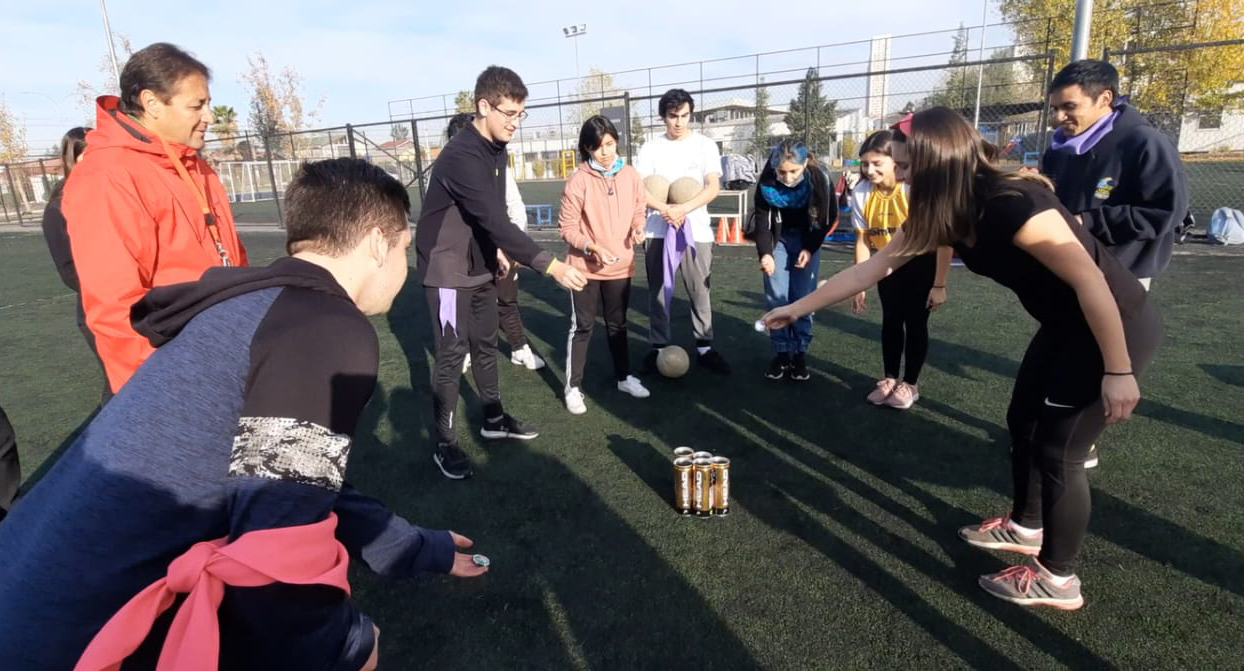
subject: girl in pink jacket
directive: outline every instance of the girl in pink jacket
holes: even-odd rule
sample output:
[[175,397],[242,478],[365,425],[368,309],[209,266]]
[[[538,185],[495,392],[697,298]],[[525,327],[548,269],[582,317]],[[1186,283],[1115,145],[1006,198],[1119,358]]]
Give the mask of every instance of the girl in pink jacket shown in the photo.
[[644,238],[645,212],[644,186],[637,171],[624,163],[617,153],[619,135],[614,125],[605,117],[597,115],[586,120],[581,130],[578,148],[582,164],[567,180],[561,201],[559,220],[560,235],[569,245],[568,263],[583,272],[588,281],[585,290],[571,295],[571,314],[565,394],[566,407],[573,415],[586,412],[582,383],[588,345],[598,312],[604,316],[617,389],[636,398],[648,398],[649,392],[629,371],[626,314],[634,268],[634,245],[642,243]]

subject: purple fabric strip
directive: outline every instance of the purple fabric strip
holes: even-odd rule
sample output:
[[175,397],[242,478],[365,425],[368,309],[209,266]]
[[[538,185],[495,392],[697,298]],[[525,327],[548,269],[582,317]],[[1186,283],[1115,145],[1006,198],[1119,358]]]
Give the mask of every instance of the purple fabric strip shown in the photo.
[[1068,152],[1074,155],[1082,155],[1089,151],[1107,135],[1113,128],[1114,123],[1122,111],[1117,109],[1112,113],[1101,119],[1084,132],[1072,137],[1066,137],[1065,133],[1062,128],[1057,129],[1052,136],[1051,150]]
[[683,226],[675,228],[672,224],[667,224],[667,228],[663,243],[664,247],[663,262],[663,296],[667,317],[670,313],[674,288],[673,279],[687,249],[690,248],[693,258],[696,252],[690,231],[691,225],[684,217]]
[[456,318],[457,320],[457,312],[456,289],[448,288],[438,288],[439,304],[439,313],[438,317],[442,336],[445,336],[445,326],[452,328],[457,334]]

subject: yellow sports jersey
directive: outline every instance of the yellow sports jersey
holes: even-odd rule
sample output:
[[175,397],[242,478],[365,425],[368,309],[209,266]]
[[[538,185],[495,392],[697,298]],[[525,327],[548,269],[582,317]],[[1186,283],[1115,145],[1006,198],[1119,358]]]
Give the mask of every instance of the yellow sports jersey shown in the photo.
[[870,189],[861,213],[867,228],[862,232],[870,249],[875,252],[886,246],[908,217],[908,201],[903,185],[898,185],[888,196],[874,189]]

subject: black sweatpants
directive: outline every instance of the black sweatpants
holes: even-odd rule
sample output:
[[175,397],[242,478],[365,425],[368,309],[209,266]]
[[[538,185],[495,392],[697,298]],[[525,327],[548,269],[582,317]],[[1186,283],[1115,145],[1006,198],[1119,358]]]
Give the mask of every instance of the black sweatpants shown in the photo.
[[899,379],[901,358],[906,354],[906,368],[902,380],[911,385],[916,385],[927,355],[929,343],[928,326],[929,311],[927,305],[928,297],[934,282],[936,267],[936,253],[928,253],[914,258],[877,284],[882,310],[882,341],[884,377]]
[[[1039,558],[1043,566],[1058,575],[1072,574],[1086,533],[1092,503],[1084,464],[1090,448],[1105,427],[1104,405],[1101,396],[1103,366],[1101,353],[1086,326],[1072,328],[1041,327],[1029,345],[1018,371],[1007,417],[1012,442],[1011,459],[1014,494],[1011,518],[1024,527],[1045,529]],[[1161,317],[1152,303],[1148,302],[1138,315],[1124,321],[1125,336],[1134,372],[1140,373],[1152,362],[1162,336]]]
[[613,364],[615,380],[621,382],[629,376],[627,321],[626,317],[629,301],[631,278],[609,280],[588,280],[585,288],[580,292],[570,292],[572,317],[569,335],[567,368],[567,390],[572,387],[581,387],[588,347],[597,315],[602,314],[606,325],[608,344]]
[[[496,285],[491,281],[478,287],[458,289],[425,288],[436,344],[435,361],[431,374],[437,441],[444,443],[456,443],[454,415],[457,406],[464,359],[469,350],[472,358],[471,369],[483,407],[484,417],[488,419],[499,417],[504,413],[500,397],[497,364],[497,344],[498,314]],[[441,318],[441,292],[451,293],[456,306],[456,318],[453,325],[444,323]]]
[[528,344],[518,306],[518,288],[517,283],[519,266],[514,264],[507,275],[497,278],[496,282],[500,325],[504,333],[512,351],[520,349]]
[[0,407],[0,509],[6,511],[11,507],[21,482],[21,473],[15,433],[10,421],[4,411]]

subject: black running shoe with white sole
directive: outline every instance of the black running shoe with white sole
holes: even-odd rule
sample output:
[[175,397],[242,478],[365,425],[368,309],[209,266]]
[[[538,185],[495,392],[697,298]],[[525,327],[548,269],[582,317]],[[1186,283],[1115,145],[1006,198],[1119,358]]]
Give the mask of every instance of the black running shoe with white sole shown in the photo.
[[474,473],[469,459],[463,451],[454,443],[438,443],[434,455],[434,461],[444,476],[451,479],[459,480],[471,477]]
[[538,437],[539,433],[534,427],[520,421],[508,414],[503,414],[501,418],[494,420],[486,420],[481,428],[481,435],[487,439],[495,439],[513,438],[521,440],[530,440]]
[[807,365],[806,354],[802,352],[797,352],[793,356],[789,374],[791,379],[797,381],[805,381],[809,380],[811,376]]

